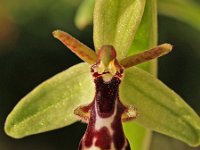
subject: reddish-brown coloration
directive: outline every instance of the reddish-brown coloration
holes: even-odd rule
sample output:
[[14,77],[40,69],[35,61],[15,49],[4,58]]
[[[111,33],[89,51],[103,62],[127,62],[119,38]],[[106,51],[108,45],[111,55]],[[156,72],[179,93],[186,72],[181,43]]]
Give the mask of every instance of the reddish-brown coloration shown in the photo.
[[79,146],[79,150],[98,150],[96,149],[105,150],[130,150],[130,146],[124,134],[122,124],[122,114],[124,120],[128,120],[134,118],[130,113],[134,114],[132,106],[129,113],[129,107],[124,106],[121,102],[119,98],[119,86],[123,77],[124,68],[119,64],[116,58],[116,52],[112,46],[105,46],[100,49],[98,55],[98,59],[96,63],[91,67],[91,72],[94,79],[95,87],[96,93],[95,91],[95,96],[93,101],[90,105],[81,107],[75,110],[75,114],[79,115],[83,120],[87,120],[88,125],[85,133],[81,141]]
[[88,123],[89,121],[90,116],[90,112],[89,112],[91,107],[93,104],[92,103],[90,104],[85,106],[81,106],[77,108],[74,110],[74,114],[78,115],[82,120],[84,122]]
[[96,91],[94,99],[92,103],[86,106],[82,106],[76,109],[74,113],[80,116],[82,120],[88,123],[87,129],[81,141],[79,146],[79,150],[92,150],[96,149],[107,150],[130,150],[130,146],[127,140],[124,135],[121,121],[127,121],[133,119],[137,116],[135,108],[133,106],[127,107],[122,104],[119,98],[119,86],[123,77],[124,68],[128,68],[133,66],[150,60],[161,56],[168,53],[172,50],[172,46],[169,44],[163,44],[159,46],[144,52],[125,58],[119,62],[116,57],[116,52],[113,46],[109,45],[104,45],[99,51],[97,56],[95,52],[79,41],[63,31],[58,30],[53,32],[54,37],[58,39],[73,52],[83,60],[90,64],[94,64],[91,68],[92,73],[96,87]]
[[168,44],[164,44],[160,45],[156,47],[151,49],[138,54],[137,54],[127,57],[120,61],[120,63],[124,68],[128,68],[145,62],[159,57],[164,55],[168,53],[172,50],[172,45]]
[[[110,81],[106,82],[103,79],[102,75],[99,74],[95,72],[94,71],[93,75],[96,88],[96,91],[94,100],[92,104],[90,104],[90,117],[87,129],[84,136],[81,141],[80,143],[79,150],[89,149],[93,147],[97,147],[101,149],[102,150],[122,150],[122,148],[127,149],[125,150],[130,150],[130,147],[126,138],[123,131],[121,119],[121,115],[123,114],[126,109],[126,107],[120,102],[118,93],[119,87],[121,80],[122,73],[117,73],[121,76],[119,76],[116,74]],[[100,129],[95,128],[99,125],[99,121],[97,118],[98,115],[103,122],[104,120],[105,119],[110,118],[112,119],[110,124],[107,124],[105,120],[105,125],[102,125]]]
[[109,117],[114,113],[115,101],[118,97],[118,85],[120,84],[120,80],[118,78],[114,77],[109,81],[110,82],[105,84],[102,77],[97,77],[99,78],[95,79],[96,91],[95,100],[97,104],[96,107],[99,116],[103,118],[108,117]]
[[108,129],[106,127],[102,127],[99,131],[97,131],[95,136],[97,140],[96,139],[95,146],[100,148],[103,149],[110,149],[111,147],[112,138],[110,134]]
[[115,59],[116,58],[116,54],[117,55],[115,50],[113,46],[109,45],[105,45],[103,46],[102,46],[98,53],[98,60],[101,60],[103,56],[102,57],[103,53],[104,55],[105,49],[109,50],[109,53],[107,50],[106,54],[111,56],[107,56],[112,58]]
[[124,137],[123,128],[121,123],[118,122],[121,122],[121,116],[124,112],[125,108],[118,99],[117,112],[117,113],[111,125],[112,128],[114,132],[113,135],[113,139],[116,149],[119,150],[123,147],[124,144],[126,139]]
[[73,37],[67,33],[59,30],[57,30],[53,32],[54,37],[58,39],[74,53],[78,56],[83,60],[89,63],[90,64],[94,64],[97,60],[97,56],[95,52],[91,49]]

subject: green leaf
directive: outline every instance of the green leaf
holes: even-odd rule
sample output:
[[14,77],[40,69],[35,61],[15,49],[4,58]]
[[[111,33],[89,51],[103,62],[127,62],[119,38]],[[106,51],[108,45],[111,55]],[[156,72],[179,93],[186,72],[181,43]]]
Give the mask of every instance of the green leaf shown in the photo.
[[131,148],[131,150],[149,150],[152,134],[151,135],[151,130],[147,129],[136,123],[132,121],[130,121],[123,124],[123,125],[126,137],[128,138]]
[[196,2],[198,1],[190,0],[158,0],[158,10],[160,14],[171,17],[186,23],[199,30],[200,30],[200,16],[199,18],[200,11],[200,7],[199,3]]
[[[151,48],[157,45],[157,9],[156,4],[157,4],[156,0],[147,0],[146,3],[144,13],[141,22],[137,31],[133,42],[128,52],[128,56],[138,53],[143,52],[143,51]],[[132,121],[124,124],[124,127],[126,135],[129,140],[131,147],[131,149],[136,150],[148,150],[151,142],[151,134],[150,130],[139,125]],[[151,73],[156,76],[157,64],[156,60],[153,60],[142,64],[137,66]]]
[[130,47],[134,38],[135,32],[136,34],[137,29],[142,17],[145,5],[145,0],[96,0],[94,11],[94,42],[96,51],[97,51],[104,45],[110,45],[114,46],[117,52],[119,61],[120,60],[126,57],[128,50]]
[[94,92],[94,87],[91,76],[89,71],[89,67],[86,63],[81,63],[66,70],[58,74],[46,81],[41,84],[37,87],[20,101],[9,115],[6,121],[5,126],[5,130],[8,135],[15,138],[21,138],[25,136],[60,128],[73,123],[79,119],[73,113],[74,109],[83,104],[87,104],[93,100]]
[[[198,2],[194,0],[158,0],[158,13],[165,16],[171,17],[186,23],[199,30],[200,30],[200,16],[199,18],[200,10],[200,6]],[[92,17],[93,13],[92,11],[94,6],[94,0],[85,0],[81,5],[77,13],[76,18],[76,25],[81,29],[86,26],[92,23]]]
[[124,79],[120,88],[120,96],[123,103],[135,106],[138,110],[139,117],[135,120],[143,126],[183,141],[192,146],[196,146],[200,145],[200,119],[198,115],[185,103],[183,99],[171,90],[165,85],[160,81],[144,71],[141,70],[134,67],[126,70]]
[[[136,33],[135,38],[128,52],[128,56],[138,53],[156,46],[157,44],[157,10],[156,3],[154,0],[151,0],[147,1],[143,17],[139,27]],[[155,75],[157,75],[157,64],[156,60],[154,60],[137,66]]]
[[199,147],[195,148],[185,144],[184,143],[174,139],[167,136],[162,135],[162,134],[155,133],[153,134],[154,136],[153,140],[152,138],[151,150],[160,150],[161,146],[162,148],[162,150],[199,150]]
[[93,19],[93,12],[94,8],[95,0],[84,0],[79,7],[76,14],[75,18],[75,22],[76,26],[80,29],[84,29],[87,26],[92,23]]
[[148,49],[156,46],[157,44],[157,8],[155,3],[154,0],[148,0],[146,3],[145,10],[140,24],[135,36],[135,38],[128,52],[128,54],[129,56]]

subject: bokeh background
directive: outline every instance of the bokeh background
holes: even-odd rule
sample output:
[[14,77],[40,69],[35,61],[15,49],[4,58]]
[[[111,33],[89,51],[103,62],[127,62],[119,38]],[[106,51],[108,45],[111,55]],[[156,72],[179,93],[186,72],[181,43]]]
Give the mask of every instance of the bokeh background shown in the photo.
[[[8,137],[4,132],[3,128],[6,117],[19,100],[41,82],[56,74],[81,61],[59,42],[52,37],[51,32],[56,29],[61,29],[71,34],[93,49],[92,32],[92,24],[83,30],[77,29],[74,23],[74,19],[76,12],[81,0],[33,0],[29,1],[25,0],[0,0],[0,150],[76,150],[79,142],[87,125],[80,123],[76,123],[70,126],[57,130],[28,137],[18,140]],[[182,22],[163,16],[159,16],[159,43],[168,42],[174,45],[174,49],[172,53],[159,59],[159,72],[158,77],[165,83],[183,97],[191,107],[192,107],[200,114],[200,37],[200,31]],[[154,132],[154,134],[151,146],[151,150],[178,150],[200,150],[200,148],[191,148],[183,143],[176,140]]]

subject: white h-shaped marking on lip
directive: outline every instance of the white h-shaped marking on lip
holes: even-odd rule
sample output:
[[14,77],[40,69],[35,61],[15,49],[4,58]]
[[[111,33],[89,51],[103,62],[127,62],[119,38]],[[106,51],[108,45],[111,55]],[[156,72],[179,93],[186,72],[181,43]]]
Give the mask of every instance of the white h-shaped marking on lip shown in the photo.
[[[114,106],[115,104],[114,109],[114,111],[112,115],[110,117],[106,118],[104,118],[100,117],[97,111],[96,100],[95,103],[95,112],[96,116],[95,129],[97,131],[104,127],[108,127],[106,128],[108,129],[111,136],[112,138],[113,136],[113,134],[114,132],[111,126],[113,121],[114,121],[117,111],[117,99],[115,99]],[[111,146],[110,150],[115,150],[114,143],[112,139]],[[94,150],[101,150],[99,149],[93,144],[93,146],[91,146],[97,148],[95,149]],[[90,149],[92,150],[94,149]]]
[[99,115],[97,111],[97,107],[96,104],[97,106],[96,102],[97,103],[95,100],[95,112],[96,116],[95,129],[96,131],[101,129],[103,127],[107,127],[112,137],[113,135],[113,130],[111,126],[111,125],[115,118],[117,111],[117,98],[114,103],[115,103],[114,110],[113,114],[109,117],[107,118],[103,118],[100,116]]
[[[97,131],[101,129],[103,127],[107,127],[109,131],[109,132],[111,135],[112,138],[113,136],[113,134],[114,132],[111,126],[111,125],[115,118],[117,111],[117,100],[116,98],[115,103],[114,111],[112,115],[113,116],[111,116],[107,118],[103,118],[98,115],[96,103],[95,101],[95,111],[96,115],[95,130]],[[95,143],[97,139],[94,137],[92,146],[87,148],[87,146],[86,148],[83,144],[83,150],[102,150],[99,147],[95,146]],[[126,145],[127,147],[128,143],[126,139],[125,142],[121,150],[126,150]],[[114,143],[112,140],[111,144],[111,148],[108,150],[116,150],[115,145],[114,147]]]

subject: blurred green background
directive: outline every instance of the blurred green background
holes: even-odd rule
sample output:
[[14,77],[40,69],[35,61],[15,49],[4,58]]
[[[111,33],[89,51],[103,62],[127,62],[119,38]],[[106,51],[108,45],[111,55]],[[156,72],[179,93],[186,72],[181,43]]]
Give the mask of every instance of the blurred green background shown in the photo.
[[[4,134],[3,128],[6,117],[19,100],[41,82],[56,74],[81,61],[59,42],[52,37],[51,32],[56,29],[61,29],[69,33],[93,49],[92,32],[92,25],[81,31],[75,27],[74,20],[77,8],[82,0],[41,0],[43,1],[35,0],[28,1],[26,0],[0,0],[0,150],[76,150],[79,142],[87,125],[81,123],[77,123],[61,129],[28,137],[18,140],[13,139]],[[200,30],[195,29],[188,25],[171,18],[159,16],[159,43],[167,42],[173,44],[174,48],[173,52],[166,56],[159,59],[159,72],[158,77],[165,83],[183,97],[191,107],[192,107],[200,114],[200,37]],[[181,142],[171,138],[155,133],[151,145],[151,150],[177,150],[200,150],[200,148],[191,148]]]

